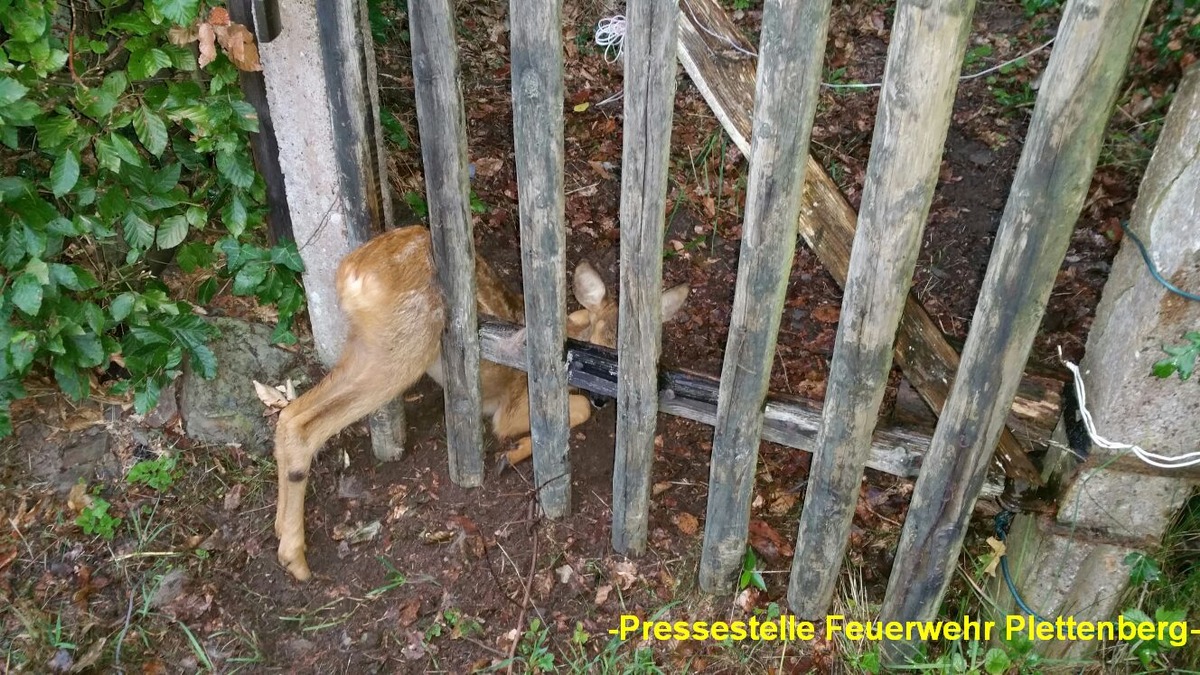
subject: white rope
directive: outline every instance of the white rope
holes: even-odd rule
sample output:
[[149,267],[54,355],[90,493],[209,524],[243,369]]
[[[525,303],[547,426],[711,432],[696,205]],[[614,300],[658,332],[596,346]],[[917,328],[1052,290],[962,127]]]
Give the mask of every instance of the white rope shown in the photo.
[[1086,391],[1079,368],[1073,363],[1062,359],[1061,346],[1059,352],[1060,359],[1073,374],[1080,416],[1084,423],[1092,442],[1099,447],[1112,450],[1129,450],[1145,463],[1156,467],[1168,469],[1184,468],[1192,466],[1200,465],[1200,451],[1192,452],[1177,456],[1165,456],[1147,451],[1136,445],[1113,442],[1099,435],[1097,431],[1091,414],[1086,405]]
[[[602,19],[598,22],[593,40],[599,46],[604,47],[604,53],[606,62],[610,63],[614,62],[622,56],[623,50],[623,42],[626,26],[626,20],[623,14]],[[615,56],[610,57],[610,50],[615,44],[616,50]]]

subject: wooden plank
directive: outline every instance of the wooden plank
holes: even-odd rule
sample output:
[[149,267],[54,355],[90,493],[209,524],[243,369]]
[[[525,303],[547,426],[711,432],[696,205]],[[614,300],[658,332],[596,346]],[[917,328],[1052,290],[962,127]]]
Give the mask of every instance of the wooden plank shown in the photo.
[[[259,123],[259,132],[250,135],[251,148],[255,165],[265,182],[268,214],[267,220],[269,240],[273,243],[294,239],[282,167],[280,162],[278,142],[267,99],[265,79],[263,72],[239,71],[239,83],[245,100],[254,107]],[[262,0],[233,0],[227,4],[231,19],[252,29],[259,44],[270,42],[280,30],[278,13],[265,12],[261,4],[258,9],[261,14],[256,22],[252,7]]]
[[711,463],[706,526],[699,573],[700,588],[709,593],[729,592],[745,551],[763,412],[783,304],[793,259],[808,145],[818,97],[830,4],[829,0],[806,2],[769,0],[765,3],[755,104],[753,141],[749,155],[750,168],[745,217],[733,310],[723,366]]
[[347,218],[354,225],[348,228],[354,247],[359,246],[372,236],[383,231],[386,218],[385,205],[388,201],[388,189],[376,141],[378,109],[372,105],[367,60],[373,61],[373,46],[361,17],[360,5],[365,6],[365,0],[354,0],[350,2],[317,2],[317,19],[328,92],[334,142],[337,152],[337,161],[341,182],[340,199]]
[[566,290],[564,208],[563,58],[561,32],[562,0],[511,0],[510,8],[514,141],[516,159],[526,320],[528,327],[529,399],[536,496],[543,512],[553,519],[568,514],[571,500],[567,382],[562,350],[565,339]]
[[[880,615],[881,620],[932,621],[957,563],[970,515],[985,476],[991,452],[1003,426],[1086,194],[1124,71],[1149,4],[1149,0],[1068,0],[1039,94],[964,351],[961,366],[915,489]],[[896,642],[884,646],[889,661],[898,662],[913,651],[911,642]]]
[[857,230],[853,245],[824,405],[819,443],[809,473],[809,485],[799,525],[788,593],[789,608],[800,617],[814,619],[825,615],[832,600],[847,545],[864,469],[891,367],[895,336],[913,274],[938,176],[961,65],[974,11],[974,0],[900,0],[896,9]]
[[[679,36],[679,57],[690,76],[727,132],[745,155],[750,155],[751,114],[754,99],[755,59],[747,54],[751,48],[716,0],[683,0]],[[805,175],[803,206],[798,225],[799,232],[837,282],[844,287],[856,224],[856,214],[836,185],[815,159],[808,157]],[[906,300],[896,341],[894,358],[914,387],[935,412],[941,412],[958,366],[958,355],[916,299],[910,295]],[[1039,472],[1025,454],[1025,447],[1006,429],[996,454],[1007,475],[1040,484]],[[1035,407],[1041,400],[1022,400]]]
[[[657,389],[658,411],[714,426],[720,381],[700,374],[659,368]],[[769,396],[764,406],[763,439],[806,452],[813,452],[821,422],[820,404],[790,397]],[[928,450],[931,434],[924,430],[888,424],[875,430],[866,464],[868,468],[904,478],[914,478],[918,475],[922,457]],[[568,381],[570,386],[610,398],[617,397],[617,352],[588,343],[567,339]],[[521,370],[527,369],[523,327],[481,316],[479,333],[482,359]],[[984,494],[997,497],[1003,490],[1003,480],[991,480],[985,484]]]
[[482,485],[485,470],[483,446],[476,289],[475,251],[469,202],[469,184],[465,114],[462,97],[454,18],[450,0],[409,0],[409,12],[415,94],[433,253],[447,313],[441,344],[442,369],[444,374],[445,410],[450,477],[456,484],[471,487]]
[[619,318],[619,370],[617,404],[616,450],[614,463],[612,543],[616,552],[638,554],[645,550],[658,402],[656,377],[661,349],[662,311],[662,245],[664,233],[671,133],[675,92],[677,0],[630,0],[627,5],[628,21],[624,41],[624,115],[621,208],[621,244]]
[[[319,33],[339,179],[338,201],[345,219],[345,231],[352,250],[384,230],[391,216],[385,163],[382,155],[374,64],[373,42],[369,34],[365,0],[354,0],[350,2],[321,2],[316,4],[316,19]],[[390,419],[382,414],[371,415],[368,419],[375,457],[384,462],[402,457],[405,426],[402,403],[389,405],[384,409],[391,413]]]

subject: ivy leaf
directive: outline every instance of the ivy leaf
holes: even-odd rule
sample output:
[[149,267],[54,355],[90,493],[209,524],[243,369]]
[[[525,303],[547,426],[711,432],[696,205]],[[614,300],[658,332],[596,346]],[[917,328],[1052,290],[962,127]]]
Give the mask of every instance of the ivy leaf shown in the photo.
[[245,230],[247,223],[247,212],[244,204],[241,199],[240,195],[235,192],[222,210],[222,219],[231,235],[235,237],[240,237]]
[[136,211],[129,211],[123,220],[123,225],[125,240],[133,249],[146,250],[154,243],[155,228],[149,223]]
[[44,150],[53,150],[61,147],[73,136],[78,128],[78,123],[74,117],[67,115],[55,115],[38,120],[35,124],[37,135],[38,145]]
[[13,202],[35,194],[34,185],[26,179],[14,176],[5,176],[0,179],[0,202]]
[[23,272],[15,281],[12,288],[11,300],[16,307],[29,316],[36,316],[41,306],[43,298],[43,286],[33,274]]
[[201,305],[205,305],[209,303],[216,294],[218,287],[217,278],[211,277],[201,283],[197,290],[197,303]]
[[252,186],[255,173],[245,152],[234,152],[219,150],[217,154],[217,164],[218,170],[223,177],[235,186],[244,189]]
[[107,355],[98,336],[92,333],[85,333],[79,335],[71,336],[68,341],[70,347],[69,351],[74,352],[76,366],[82,368],[90,368],[102,365]]
[[18,374],[22,374],[33,362],[38,344],[37,338],[34,333],[26,331],[20,331],[13,336],[9,351],[11,357],[13,368]]
[[182,246],[176,254],[176,260],[182,270],[189,274],[199,269],[209,267],[213,262],[214,257],[210,246],[202,242],[192,242]]
[[61,197],[70,192],[78,181],[80,172],[79,159],[74,151],[66,151],[53,164],[50,175],[50,186],[55,197]]
[[6,76],[0,77],[0,106],[6,106],[11,104],[22,98],[28,91],[26,87],[17,81]]
[[147,150],[156,157],[160,157],[167,146],[168,139],[166,126],[163,120],[143,105],[133,114],[133,126],[138,139]]
[[194,228],[200,229],[204,227],[207,222],[207,213],[203,208],[197,207],[189,207],[186,213],[186,217],[190,225]]
[[[89,274],[87,278],[81,278],[74,266],[66,265],[58,263],[49,263],[49,276],[53,279],[55,284],[71,290],[80,291],[85,290],[90,287],[94,287],[94,280],[90,278]],[[93,285],[88,285],[90,281]]]
[[[120,172],[121,161],[110,139],[97,137],[94,141],[94,148],[97,161],[100,166],[114,173]],[[115,190],[109,190],[110,195]]]
[[189,225],[187,219],[181,214],[165,219],[159,227],[157,233],[157,244],[159,249],[171,249],[181,244],[185,239],[189,229]]
[[110,142],[117,156],[123,161],[133,166],[140,167],[144,166],[144,161],[131,141],[116,132],[109,133]]
[[80,371],[75,365],[65,358],[54,358],[54,369],[55,379],[64,393],[73,400],[78,402],[87,398],[90,393],[90,383],[84,372]]
[[127,292],[119,295],[113,300],[109,307],[109,312],[115,322],[120,322],[129,316],[134,306],[135,298],[133,293]]
[[153,4],[162,14],[165,18],[178,25],[187,26],[193,23],[199,10],[199,0],[153,0]]
[[304,272],[304,264],[299,255],[294,241],[288,241],[271,249],[271,262],[278,265],[282,265],[295,272]]
[[4,26],[16,41],[27,43],[32,43],[44,34],[46,27],[46,14],[36,5],[32,8],[27,5],[23,6],[19,5],[22,9],[17,10],[10,7],[6,11],[7,15],[4,22]]
[[130,77],[134,80],[142,80],[150,78],[157,74],[161,69],[170,67],[172,63],[171,57],[161,49],[151,48],[131,54],[128,69]]
[[235,295],[246,295],[253,294],[265,279],[270,265],[264,261],[252,261],[243,266],[236,275],[234,281],[233,291]]

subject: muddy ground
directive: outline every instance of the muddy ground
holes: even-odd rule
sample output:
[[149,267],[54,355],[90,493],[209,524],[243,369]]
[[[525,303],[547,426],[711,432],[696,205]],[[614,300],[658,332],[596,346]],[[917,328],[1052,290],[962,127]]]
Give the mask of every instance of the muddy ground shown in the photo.
[[[711,429],[664,415],[659,423],[648,553],[632,561],[614,553],[609,545],[614,412],[609,404],[572,435],[574,513],[555,523],[533,513],[528,466],[493,477],[480,489],[460,489],[447,478],[441,392],[427,380],[407,395],[410,452],[399,462],[379,465],[371,456],[364,425],[356,425],[330,443],[313,468],[307,512],[313,581],[298,585],[274,562],[274,461],[247,448],[200,446],[184,436],[176,416],[152,429],[118,399],[72,408],[46,387],[13,409],[19,432],[1,446],[0,540],[0,637],[6,671],[183,672],[460,672],[503,665],[515,655],[517,672],[550,668],[654,670],[826,672],[855,669],[852,646],[824,640],[790,646],[620,642],[607,634],[622,614],[703,619],[769,615],[780,610],[809,460],[804,453],[764,442],[757,474],[751,537],[765,586],[714,599],[697,593],[695,574],[704,524]],[[964,341],[1047,53],[1044,49],[1002,72],[962,83],[914,283],[915,293],[954,345]],[[734,289],[748,167],[681,70],[675,114],[664,284],[690,283],[687,307],[664,330],[664,363],[719,374]],[[1056,350],[1077,361],[1156,130],[1186,55],[1164,50],[1165,8],[1156,6],[1146,29],[1032,356],[1030,370],[1065,379]],[[595,24],[610,12],[597,2],[565,2],[568,266],[587,258],[614,285],[617,271],[621,103],[621,68],[590,41]],[[505,2],[458,3],[478,249],[513,286],[519,288],[517,197],[512,153]],[[774,392],[821,400],[841,302],[838,286],[801,242],[796,252],[771,387]],[[841,610],[862,614],[882,597],[912,483],[868,471],[854,523]],[[400,201],[419,212],[423,193],[404,15],[385,1],[374,15],[394,193]],[[878,93],[823,89],[811,149],[856,207],[861,193]],[[890,7],[856,0],[834,6],[825,78],[830,83],[877,82],[884,68]],[[1031,50],[1052,37],[1059,11],[1027,3],[981,2],[964,72],[977,72]],[[36,457],[46,452],[70,466],[73,451],[94,459],[82,477],[122,520],[110,540],[84,533],[74,520],[84,498],[35,469]],[[165,454],[180,458],[163,491],[122,478],[133,464]],[[761,20],[758,3],[731,9],[740,27],[754,37]],[[973,534],[962,567],[973,580],[987,545]],[[946,607],[979,601],[961,577]],[[248,316],[246,307],[218,301],[213,311]],[[110,439],[100,450],[79,443],[101,432]],[[301,392],[321,375],[314,364]]]

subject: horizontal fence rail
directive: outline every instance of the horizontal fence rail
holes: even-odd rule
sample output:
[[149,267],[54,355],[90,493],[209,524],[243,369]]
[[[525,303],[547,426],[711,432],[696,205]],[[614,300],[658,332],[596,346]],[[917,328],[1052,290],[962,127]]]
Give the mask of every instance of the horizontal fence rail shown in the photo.
[[[713,426],[716,420],[719,380],[703,375],[676,370],[660,369],[656,377],[658,411]],[[811,453],[815,447],[821,420],[821,411],[801,401],[769,396],[764,403],[763,440]],[[882,426],[875,431],[866,465],[870,468],[902,478],[915,478],[919,473],[923,455],[928,452],[930,435],[914,429],[896,426]],[[585,342],[568,339],[566,343],[567,377],[570,386],[609,398],[617,397],[617,352]],[[482,359],[520,370],[526,370],[524,327],[483,316],[480,320],[479,338]],[[1003,480],[996,479],[985,484],[984,495],[999,496],[1003,489]]]

